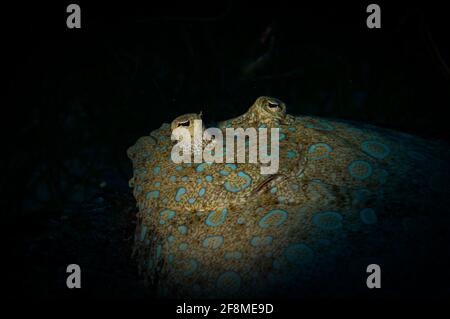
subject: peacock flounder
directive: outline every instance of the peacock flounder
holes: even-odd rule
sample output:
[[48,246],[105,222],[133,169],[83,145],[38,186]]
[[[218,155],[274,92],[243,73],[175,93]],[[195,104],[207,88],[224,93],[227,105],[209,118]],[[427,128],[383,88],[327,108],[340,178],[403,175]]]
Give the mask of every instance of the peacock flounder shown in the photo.
[[171,139],[171,130],[181,125],[189,127],[193,119],[199,119],[201,115],[189,114],[182,116],[141,138],[127,152],[133,163],[134,175],[130,182],[139,209],[134,250],[140,270],[147,282],[156,285],[160,296],[179,297],[255,297],[292,294],[301,296],[303,287],[314,287],[315,282],[334,273],[337,267],[346,268],[373,257],[375,248],[387,244],[395,247],[396,241],[389,239],[408,231],[412,215],[428,218],[427,213],[435,206],[431,200],[424,204],[424,198],[444,198],[447,190],[446,181],[449,175],[446,160],[449,150],[439,144],[401,133],[366,125],[306,116],[287,115],[285,103],[273,98],[260,96],[245,115],[220,123],[219,128],[279,128],[279,171],[271,175],[261,175],[259,163],[190,163],[176,164],[171,159],[171,151],[174,143]]

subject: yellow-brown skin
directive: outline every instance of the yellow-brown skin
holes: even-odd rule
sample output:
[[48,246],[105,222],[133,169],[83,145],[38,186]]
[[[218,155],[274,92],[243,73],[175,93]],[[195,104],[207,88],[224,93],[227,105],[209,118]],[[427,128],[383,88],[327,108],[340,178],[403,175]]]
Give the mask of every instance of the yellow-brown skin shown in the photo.
[[[358,127],[342,122],[302,116],[296,117],[286,114],[286,104],[274,98],[260,96],[244,115],[221,123],[219,127],[278,127],[283,134],[280,138],[280,168],[278,173],[270,176],[260,174],[260,164],[240,163],[235,166],[223,163],[203,164],[175,164],[169,159],[173,143],[170,139],[171,127],[166,125],[142,138],[127,151],[133,163],[134,175],[130,181],[139,209],[134,251],[139,264],[140,271],[150,283],[156,284],[161,296],[181,297],[192,296],[199,297],[262,296],[291,287],[293,282],[309,281],[320,264],[332,264],[339,252],[351,253],[359,247],[347,244],[351,238],[380,229],[387,218],[404,218],[397,206],[404,204],[412,207],[419,205],[421,198],[412,198],[405,204],[399,191],[405,187],[404,180],[407,176],[411,185],[419,185],[423,195],[439,192],[443,177],[420,172],[411,177],[407,174],[419,165],[435,158],[434,154],[441,151],[437,146],[405,134],[363,126]],[[242,189],[236,192],[229,191],[230,186]],[[173,129],[180,122],[179,118],[171,124]],[[191,113],[180,119],[194,118]],[[186,191],[177,194],[181,187]]]
[[194,133],[194,121],[197,120],[201,120],[201,113],[199,114],[193,113],[189,113],[180,116],[173,120],[171,124],[171,129],[172,131],[177,128],[180,127],[184,127],[189,130],[192,136]]
[[286,114],[286,107],[285,103],[275,98],[264,96],[258,98],[246,113],[236,118],[222,122],[218,125],[221,129],[228,125],[230,127],[258,127],[263,124],[269,127],[279,127],[280,124],[287,124],[293,122],[293,118]]

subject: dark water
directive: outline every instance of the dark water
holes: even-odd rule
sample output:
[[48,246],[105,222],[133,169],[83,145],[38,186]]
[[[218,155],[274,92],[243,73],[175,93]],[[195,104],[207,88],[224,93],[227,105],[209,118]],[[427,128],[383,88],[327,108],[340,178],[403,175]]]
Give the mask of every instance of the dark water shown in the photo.
[[[77,262],[84,270],[87,286],[78,296],[97,298],[150,298],[154,292],[145,289],[130,258],[136,208],[127,183],[133,172],[125,151],[138,138],[183,113],[203,111],[205,121],[214,122],[242,114],[259,95],[275,96],[288,104],[288,113],[316,115],[364,122],[448,143],[450,139],[448,127],[450,98],[449,50],[445,35],[444,11],[438,6],[382,5],[382,30],[368,30],[365,25],[365,4],[304,6],[293,9],[287,5],[272,6],[246,6],[237,1],[225,1],[219,4],[168,3],[163,5],[133,4],[95,6],[82,2],[82,29],[69,31],[65,26],[66,4],[51,5],[7,6],[5,36],[7,99],[3,106],[3,145],[1,190],[2,218],[7,229],[8,277],[11,281],[11,296],[30,296],[36,298],[62,298],[71,296],[65,288],[65,266]],[[439,262],[416,260],[423,274],[434,273],[432,281],[424,284],[430,291],[416,289],[411,294],[442,295],[449,292],[435,287],[444,263],[439,257],[441,246],[426,257]],[[448,239],[448,233],[434,235]]]

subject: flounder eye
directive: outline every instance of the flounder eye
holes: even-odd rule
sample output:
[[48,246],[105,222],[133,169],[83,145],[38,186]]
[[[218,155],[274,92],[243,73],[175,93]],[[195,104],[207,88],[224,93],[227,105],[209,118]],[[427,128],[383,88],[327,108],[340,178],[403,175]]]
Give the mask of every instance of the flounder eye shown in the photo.
[[274,101],[268,101],[268,107],[272,109],[278,108],[280,107],[279,103],[278,103]]
[[185,126],[183,127],[188,127],[190,125],[190,121],[188,120],[186,121],[180,122],[178,123],[178,127]]

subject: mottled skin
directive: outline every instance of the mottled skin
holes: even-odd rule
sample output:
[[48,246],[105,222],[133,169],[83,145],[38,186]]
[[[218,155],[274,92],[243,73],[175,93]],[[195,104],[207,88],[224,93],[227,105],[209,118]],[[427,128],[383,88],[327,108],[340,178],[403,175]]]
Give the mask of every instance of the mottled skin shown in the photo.
[[193,121],[197,120],[201,120],[201,113],[199,114],[193,113],[189,113],[180,116],[173,120],[171,124],[171,130],[173,130],[179,127],[184,127],[188,129],[192,136],[194,134],[193,127]]
[[292,123],[294,119],[293,117],[286,114],[286,106],[284,102],[274,98],[263,96],[258,98],[246,113],[236,118],[219,123],[219,127],[258,127],[261,125],[265,125],[268,127],[279,127],[280,124],[285,124]]
[[[424,198],[445,198],[448,150],[436,144],[404,134],[373,127],[304,116],[295,117],[287,114],[285,103],[273,98],[260,96],[245,115],[221,123],[219,127],[280,127],[280,170],[275,175],[260,175],[260,164],[243,163],[234,165],[217,163],[175,164],[169,158],[174,142],[170,140],[171,126],[166,124],[139,140],[127,152],[133,162],[134,176],[130,181],[139,209],[135,249],[140,271],[148,282],[155,283],[161,296],[221,297],[282,295],[298,291],[297,286],[305,286],[319,276],[332,273],[336,261],[350,255],[352,261],[365,258],[361,241],[369,242],[375,234],[387,232],[400,233],[404,231],[413,212],[424,213],[433,208],[433,202],[424,204]],[[196,118],[195,113],[174,120],[172,128],[190,118]]]

